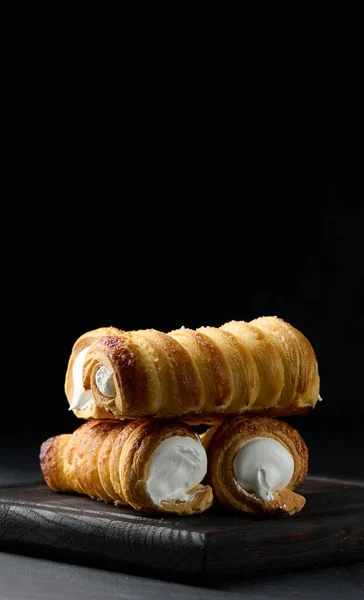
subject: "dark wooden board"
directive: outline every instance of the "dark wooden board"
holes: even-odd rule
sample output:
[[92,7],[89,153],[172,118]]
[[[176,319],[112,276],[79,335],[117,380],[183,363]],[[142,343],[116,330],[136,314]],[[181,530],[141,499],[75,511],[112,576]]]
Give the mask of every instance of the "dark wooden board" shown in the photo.
[[348,564],[364,560],[364,483],[308,477],[299,490],[308,500],[301,513],[293,516],[264,519],[227,511],[214,507],[202,515],[186,517],[146,516],[129,508],[117,508],[80,495],[54,493],[44,484],[38,484],[0,488],[0,550],[50,558],[57,560],[107,569],[144,575],[187,580],[212,580],[238,577],[249,578],[329,565]]

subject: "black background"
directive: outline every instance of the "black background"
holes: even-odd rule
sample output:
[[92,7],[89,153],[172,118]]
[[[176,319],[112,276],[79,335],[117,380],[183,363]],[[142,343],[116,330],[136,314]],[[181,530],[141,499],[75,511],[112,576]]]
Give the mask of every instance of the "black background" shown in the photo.
[[312,343],[318,357],[323,401],[312,415],[293,421],[303,429],[361,430],[364,411],[361,376],[364,367],[363,266],[362,102],[359,16],[342,7],[337,13],[331,5],[261,4],[240,13],[227,6],[197,11],[196,7],[136,7],[135,13],[103,7],[81,11],[50,2],[41,7],[28,4],[2,20],[5,32],[3,38],[1,112],[2,126],[3,292],[6,375],[3,380],[3,417],[17,420],[16,428],[9,425],[8,436],[33,433],[40,437],[73,430],[80,423],[69,411],[63,389],[65,372],[72,345],[79,335],[93,328],[110,325],[125,329],[153,327],[165,331],[182,326],[219,325],[230,319],[249,320],[262,315],[279,315],[302,331]]

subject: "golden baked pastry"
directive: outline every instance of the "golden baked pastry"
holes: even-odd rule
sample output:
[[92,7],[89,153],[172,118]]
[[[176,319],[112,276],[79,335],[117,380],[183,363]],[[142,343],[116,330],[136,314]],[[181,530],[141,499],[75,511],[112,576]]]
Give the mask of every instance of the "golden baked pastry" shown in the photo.
[[[228,415],[263,414],[270,416],[281,416],[303,413],[313,409],[319,398],[319,377],[316,356],[311,344],[301,332],[279,317],[261,317],[250,322],[232,321],[218,327],[201,327],[195,330],[183,328],[166,333],[151,329],[123,332],[115,329],[94,337],[85,354],[82,370],[82,385],[92,398],[95,406],[111,417],[131,419],[143,417],[179,418],[189,423],[219,423]],[[72,408],[72,365],[75,359],[71,356],[65,386],[68,402]],[[97,410],[90,402],[88,412],[74,409],[75,415],[84,418],[95,417]],[[82,346],[76,341],[72,355]],[[89,343],[93,337],[85,334]]]
[[104,409],[93,402],[91,391],[88,381],[84,379],[84,357],[90,345],[102,336],[115,335],[121,335],[122,331],[113,327],[102,327],[97,329],[89,331],[80,336],[74,343],[68,362],[65,379],[65,393],[72,411],[78,418],[87,419],[91,418],[102,419],[104,418],[111,419],[115,417]]
[[200,436],[208,454],[208,467],[207,482],[212,488],[216,502],[229,509],[262,516],[280,515],[293,515],[302,509],[306,501],[304,497],[294,491],[303,481],[307,474],[308,464],[308,449],[303,439],[297,430],[284,421],[275,418],[262,416],[227,417],[222,424],[212,427]]
[[200,438],[191,426],[173,419],[138,419],[130,421],[89,419],[71,434],[63,434],[52,437],[42,443],[40,451],[40,465],[46,483],[53,490],[59,492],[74,492],[121,506],[130,506],[138,511],[148,513],[167,513],[181,515],[200,514],[213,504],[213,494],[210,486],[200,484],[207,472],[207,455]]
[[273,408],[271,415],[278,414],[282,416],[303,412],[307,409],[312,408],[319,399],[319,383],[318,366],[315,353],[311,344],[302,332],[283,320],[276,317],[260,317],[249,322],[250,326],[259,330],[265,337],[267,342],[272,344],[278,352],[283,363],[284,383],[279,396],[272,404]]

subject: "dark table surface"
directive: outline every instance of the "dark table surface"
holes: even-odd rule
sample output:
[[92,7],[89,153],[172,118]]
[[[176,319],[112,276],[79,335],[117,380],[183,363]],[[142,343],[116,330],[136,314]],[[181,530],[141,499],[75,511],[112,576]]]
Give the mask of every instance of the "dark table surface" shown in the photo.
[[[130,599],[175,599],[186,598],[193,600],[200,598],[215,600],[248,598],[256,600],[277,599],[307,599],[334,600],[338,598],[348,600],[364,599],[364,562],[349,565],[320,568],[259,579],[230,581],[200,586],[133,575],[9,553],[0,552],[0,600],[27,599],[55,599],[80,600],[88,598],[101,598],[105,600]],[[347,479],[363,480],[363,436],[359,428],[350,429],[344,425],[324,428],[320,427],[305,431],[301,429],[310,450],[310,475],[322,475]],[[44,439],[44,433],[23,436],[21,443],[13,437],[3,436],[0,441],[0,485],[42,481],[39,465],[39,445]]]

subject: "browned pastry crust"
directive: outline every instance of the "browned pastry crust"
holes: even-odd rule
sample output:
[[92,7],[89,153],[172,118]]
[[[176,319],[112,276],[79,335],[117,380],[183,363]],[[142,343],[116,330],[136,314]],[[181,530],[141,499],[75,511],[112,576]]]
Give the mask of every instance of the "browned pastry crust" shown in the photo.
[[75,490],[67,476],[64,469],[64,452],[67,445],[71,438],[71,434],[63,434],[46,439],[41,446],[41,452],[40,456],[41,466],[44,478],[50,488],[55,491],[60,490],[67,492],[71,492]]
[[[72,348],[71,354],[68,361],[65,378],[65,393],[70,406],[72,402],[74,389],[73,368],[75,361],[80,352],[90,345],[102,336],[113,335],[121,335],[122,331],[114,327],[103,327],[86,332],[77,339]],[[88,419],[92,418],[99,419],[112,419],[116,417],[109,412],[108,412],[102,407],[92,404],[82,409],[76,408],[72,410],[75,416],[82,419]],[[85,389],[89,389],[87,381]]]
[[[319,378],[317,360],[312,346],[302,333],[278,317],[261,317],[250,322],[231,321],[219,327],[201,327],[195,330],[183,328],[166,333],[152,329],[124,332],[117,330],[95,338],[86,355],[83,373],[84,389],[91,389],[95,404],[108,418],[131,419],[144,417],[169,418],[179,418],[190,424],[219,424],[225,417],[246,414],[252,415],[281,416],[306,413],[314,408],[319,398]],[[114,397],[105,396],[97,387],[96,374],[101,365],[112,373],[116,392]],[[66,392],[70,403],[69,383]]]
[[40,465],[45,481],[52,490],[60,492],[77,492],[105,502],[121,506],[131,505],[136,511],[154,513],[168,513],[182,515],[199,514],[209,508],[213,502],[211,486],[198,484],[190,491],[191,501],[173,500],[163,501],[158,505],[154,503],[147,490],[146,484],[150,459],[154,451],[162,441],[175,436],[189,437],[199,439],[192,427],[177,420],[137,419],[132,421],[100,420],[93,419],[85,422],[71,434],[63,434],[48,439],[41,445],[40,456]]
[[[194,369],[189,355],[184,348],[169,335],[152,329],[127,332],[119,336],[102,336],[90,348],[85,363],[85,380],[87,386],[89,380],[96,405],[108,410],[119,418],[158,417],[176,417],[185,412],[192,412],[200,410],[201,386]],[[112,398],[104,396],[99,390],[96,384],[96,372],[101,365],[113,372],[116,395]]]
[[303,409],[312,408],[318,400],[320,383],[316,358],[313,348],[307,338],[297,329],[282,319],[275,317],[260,317],[250,322],[251,326],[256,327],[261,330],[278,351],[284,367],[284,384],[279,397],[274,405],[281,415],[294,413],[290,408]]
[[228,331],[238,339],[244,345],[249,347],[258,372],[259,386],[259,390],[254,402],[254,408],[257,410],[266,408],[277,405],[281,394],[285,384],[285,376],[283,364],[276,346],[263,331],[249,323],[238,321],[232,321],[222,326],[222,329]]
[[[303,439],[297,430],[284,421],[264,416],[243,416],[232,418],[228,418],[220,425],[212,428],[200,436],[207,450],[208,460],[207,482],[211,485],[217,502],[230,509],[253,514],[266,516],[277,515],[292,515],[300,511],[306,503],[305,498],[293,491],[302,483],[307,474],[308,466],[308,449]],[[233,467],[233,461],[238,451],[246,441],[256,437],[268,437],[280,442],[290,453],[294,460],[294,472],[290,482],[285,489],[273,493],[273,500],[261,500],[253,495],[244,492],[235,479]]]

